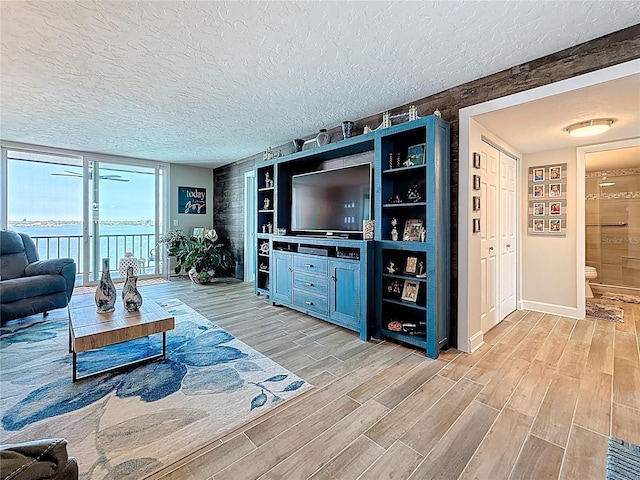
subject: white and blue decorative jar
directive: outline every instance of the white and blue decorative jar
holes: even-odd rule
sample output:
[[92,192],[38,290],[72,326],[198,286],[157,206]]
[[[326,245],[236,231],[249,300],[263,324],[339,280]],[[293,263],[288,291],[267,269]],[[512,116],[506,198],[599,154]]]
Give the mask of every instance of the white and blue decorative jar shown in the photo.
[[97,308],[97,313],[101,314],[113,312],[115,310],[116,294],[116,289],[110,276],[109,267],[109,258],[102,258],[102,273],[95,295],[95,301]]
[[133,274],[134,270],[133,267],[128,267],[126,280],[123,288],[122,295],[123,305],[128,312],[136,312],[141,308],[143,301],[140,293],[137,288],[137,283],[138,277]]

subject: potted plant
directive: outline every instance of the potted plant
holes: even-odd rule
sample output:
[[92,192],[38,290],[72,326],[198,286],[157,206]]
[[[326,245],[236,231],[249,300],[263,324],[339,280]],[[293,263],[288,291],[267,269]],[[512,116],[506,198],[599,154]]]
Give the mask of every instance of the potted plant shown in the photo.
[[183,269],[188,272],[190,278],[193,282],[202,284],[210,282],[216,274],[227,272],[233,267],[234,263],[230,252],[223,243],[217,242],[218,236],[214,229],[208,229],[204,236],[192,237],[181,236],[177,234],[170,234],[175,231],[169,232],[160,240],[168,245],[168,256],[176,258],[175,272],[178,273]]

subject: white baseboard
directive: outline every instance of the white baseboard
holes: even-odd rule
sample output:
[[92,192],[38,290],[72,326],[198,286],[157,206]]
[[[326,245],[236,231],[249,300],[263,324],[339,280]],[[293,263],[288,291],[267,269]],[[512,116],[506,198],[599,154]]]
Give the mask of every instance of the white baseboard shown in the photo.
[[523,300],[521,303],[523,309],[544,313],[563,316],[570,318],[580,318],[577,308],[573,307],[568,307],[560,305],[550,304],[539,302],[529,301]]
[[469,340],[469,349],[470,349],[469,353],[472,353],[484,344],[483,336],[483,332],[481,329],[480,331],[473,335]]

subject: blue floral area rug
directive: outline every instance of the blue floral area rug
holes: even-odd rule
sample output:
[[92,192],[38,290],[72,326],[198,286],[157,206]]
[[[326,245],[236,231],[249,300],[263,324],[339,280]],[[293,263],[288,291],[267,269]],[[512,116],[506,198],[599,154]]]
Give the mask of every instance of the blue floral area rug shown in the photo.
[[[82,479],[138,479],[184,457],[196,449],[242,425],[312,386],[220,328],[180,301],[172,300],[159,304],[175,317],[175,330],[167,332],[167,359],[143,364],[129,369],[72,382],[72,360],[68,350],[68,322],[65,310],[60,310],[47,319],[11,324],[0,329],[0,443],[14,443],[41,438],[66,437],[70,454],[78,458]],[[78,375],[100,371],[114,364],[121,364],[161,352],[162,334],[78,354]]]

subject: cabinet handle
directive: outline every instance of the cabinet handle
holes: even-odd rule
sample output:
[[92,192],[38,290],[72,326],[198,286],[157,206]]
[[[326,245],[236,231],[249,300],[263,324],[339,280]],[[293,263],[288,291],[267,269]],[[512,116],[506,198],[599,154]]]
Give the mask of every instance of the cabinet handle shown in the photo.
[[293,271],[291,267],[288,267],[288,271],[291,272]]
[[313,268],[313,265],[311,264],[306,264],[305,267],[309,268]]
[[307,301],[305,301],[305,304],[312,306],[313,304],[313,302]]
[[509,248],[512,246],[509,244],[507,244],[506,247]]
[[333,274],[330,278],[334,281],[336,281],[336,278]]
[[310,286],[314,286],[314,284],[309,282],[305,282],[305,285]]
[[494,249],[495,248],[491,246],[490,248],[489,246],[489,251],[493,251]]

